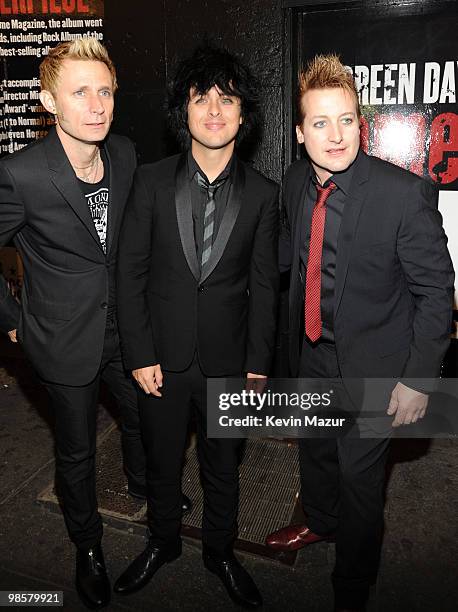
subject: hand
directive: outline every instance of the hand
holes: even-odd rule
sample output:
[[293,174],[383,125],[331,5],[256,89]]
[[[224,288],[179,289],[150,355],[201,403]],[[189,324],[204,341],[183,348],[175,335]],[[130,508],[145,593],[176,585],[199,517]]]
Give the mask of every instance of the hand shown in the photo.
[[136,369],[131,372],[133,376],[139,385],[146,394],[152,394],[157,397],[162,397],[162,395],[158,389],[162,387],[163,377],[160,364]]
[[267,381],[267,376],[248,372],[247,374],[246,391],[253,391],[257,393],[262,393],[266,385]]
[[428,402],[429,396],[408,387],[402,383],[398,382],[392,392],[387,414],[390,415],[396,415],[392,423],[393,427],[414,423],[419,419],[423,418],[425,414]]
[[8,332],[9,339],[10,337],[11,342],[16,343],[18,342],[17,337],[17,331],[18,330],[14,329]]

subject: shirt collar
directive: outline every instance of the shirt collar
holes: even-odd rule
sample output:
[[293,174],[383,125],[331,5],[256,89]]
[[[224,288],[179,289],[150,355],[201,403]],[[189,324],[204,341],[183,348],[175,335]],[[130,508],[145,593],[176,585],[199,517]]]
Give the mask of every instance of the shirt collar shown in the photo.
[[[327,187],[331,181],[347,196],[349,192],[354,171],[358,164],[361,157],[360,149],[355,159],[349,167],[345,170],[334,174],[324,183],[323,187]],[[317,179],[314,173],[312,173],[312,180],[315,185],[319,184]]]
[[[197,171],[209,182],[206,175],[199,166],[193,156],[190,149],[187,154],[188,174],[188,178],[191,182],[194,178]],[[219,180],[227,178],[231,173],[232,167],[233,165],[234,155],[232,155],[228,163],[224,169],[219,176],[214,179],[213,183]]]

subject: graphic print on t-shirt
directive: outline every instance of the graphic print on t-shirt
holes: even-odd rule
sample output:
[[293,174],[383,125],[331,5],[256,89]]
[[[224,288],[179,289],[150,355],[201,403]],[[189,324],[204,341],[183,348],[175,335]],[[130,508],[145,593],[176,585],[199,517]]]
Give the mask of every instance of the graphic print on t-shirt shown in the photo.
[[105,187],[102,187],[93,192],[85,194],[86,200],[97,232],[104,252],[106,254],[106,243],[107,221],[107,217],[109,201],[109,189]]

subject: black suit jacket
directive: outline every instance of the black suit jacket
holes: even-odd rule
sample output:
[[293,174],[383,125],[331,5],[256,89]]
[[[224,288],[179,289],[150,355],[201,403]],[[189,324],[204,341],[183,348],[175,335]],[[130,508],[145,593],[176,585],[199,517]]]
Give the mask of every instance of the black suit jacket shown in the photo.
[[127,138],[111,135],[105,141],[105,149],[111,165],[107,241],[107,256],[103,251],[89,210],[74,173],[55,130],[53,128],[44,139],[33,143],[16,153],[0,160],[0,244],[4,245],[13,239],[24,263],[24,281],[21,316],[17,322],[18,337],[39,375],[47,381],[70,385],[84,385],[94,379],[100,365],[106,321],[108,293],[108,270],[116,264],[119,228],[136,164],[136,157],[133,145]]
[[[337,246],[334,304],[334,330],[337,355],[342,377],[383,377],[430,378],[438,376],[442,359],[449,343],[452,309],[454,275],[441,218],[437,208],[437,190],[425,181],[402,169],[360,151],[356,161],[350,191],[345,205]],[[280,258],[282,271],[291,269],[289,304],[290,362],[293,375],[298,372],[304,292],[299,270],[300,229],[306,184],[310,177],[311,167],[307,160],[299,160],[288,169],[284,184],[284,202],[286,221],[281,237]]]
[[189,366],[197,349],[202,369],[207,376],[221,376],[249,371],[264,374],[269,371],[274,347],[278,282],[277,248],[278,220],[278,191],[276,185],[239,160],[235,159],[234,178],[228,203],[209,260],[200,274],[193,232],[191,199],[185,154],[165,159],[157,163],[140,167],[137,171],[120,238],[120,252],[118,270],[118,309],[121,340],[126,367],[133,369],[160,363],[164,370],[181,371]]

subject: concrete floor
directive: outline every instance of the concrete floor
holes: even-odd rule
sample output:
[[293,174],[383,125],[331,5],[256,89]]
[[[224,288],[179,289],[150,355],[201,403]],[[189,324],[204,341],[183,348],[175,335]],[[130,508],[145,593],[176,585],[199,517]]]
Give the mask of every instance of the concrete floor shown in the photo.
[[[0,590],[62,590],[64,594],[64,609],[73,612],[86,609],[79,602],[74,586],[74,550],[67,538],[62,516],[48,510],[36,501],[37,495],[51,482],[54,473],[52,428],[45,397],[16,347],[2,343],[0,349]],[[372,595],[370,611],[405,612],[451,612],[457,610],[458,592],[458,439],[448,440],[395,440],[392,446],[386,504],[386,528],[379,581]],[[239,555],[255,579],[264,597],[266,611],[325,612],[333,610],[329,576],[332,568],[334,550],[332,544],[320,543],[301,551],[294,567],[246,554]],[[185,540],[183,557],[159,571],[152,582],[140,592],[126,598],[114,596],[108,610],[207,611],[228,611],[237,609],[228,598],[218,579],[206,572],[201,563],[199,546],[195,541]],[[105,526],[104,549],[110,577],[115,578],[144,546],[143,536],[133,534],[127,525],[121,529]],[[98,430],[102,431],[112,423],[112,415],[101,406]]]

